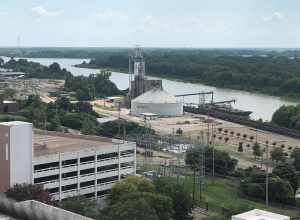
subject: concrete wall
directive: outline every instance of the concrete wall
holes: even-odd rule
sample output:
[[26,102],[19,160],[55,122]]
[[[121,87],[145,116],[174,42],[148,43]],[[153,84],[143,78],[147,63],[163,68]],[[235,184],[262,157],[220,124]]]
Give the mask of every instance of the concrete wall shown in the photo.
[[32,132],[32,123],[18,123],[17,125],[11,126],[10,131],[10,186],[17,184],[25,183],[32,184],[32,163],[33,155]]
[[5,192],[10,186],[10,148],[9,150],[10,145],[10,141],[9,134],[10,136],[10,131],[9,127],[0,125],[0,192]]

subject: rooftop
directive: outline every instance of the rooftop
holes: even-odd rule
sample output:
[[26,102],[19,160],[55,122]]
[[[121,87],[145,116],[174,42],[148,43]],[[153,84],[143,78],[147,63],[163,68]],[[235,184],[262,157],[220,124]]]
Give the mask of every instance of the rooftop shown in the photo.
[[45,131],[39,130],[35,130],[33,135],[34,149],[34,156],[41,156],[51,154],[68,152],[73,151],[71,152],[87,149],[95,149],[95,148],[99,149],[109,147],[117,143],[113,139],[109,138],[95,136],[79,135],[66,133],[54,132]]
[[290,220],[290,217],[274,213],[262,210],[257,209],[253,209],[253,210],[237,215],[232,216],[232,220]]
[[8,122],[1,122],[0,125],[9,126],[11,127],[21,125],[32,125],[32,124],[27,122],[21,121],[12,121]]
[[160,88],[154,88],[150,90],[141,95],[136,98],[132,100],[132,102],[145,103],[176,103],[180,102],[176,97],[170,94],[166,91]]
[[67,219],[78,220],[93,220],[93,219],[74,213],[60,208],[49,205],[33,200],[30,200],[18,203],[22,207],[26,208],[39,217],[39,219],[64,219],[69,220]]

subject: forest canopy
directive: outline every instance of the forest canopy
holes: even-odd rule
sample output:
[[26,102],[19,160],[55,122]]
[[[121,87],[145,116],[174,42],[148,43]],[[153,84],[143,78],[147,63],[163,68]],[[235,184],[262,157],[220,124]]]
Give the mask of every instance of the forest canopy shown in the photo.
[[[296,97],[300,95],[300,58],[274,55],[265,56],[259,55],[260,56],[224,55],[213,55],[210,53],[206,54],[188,50],[184,51],[156,51],[145,53],[146,61],[146,72],[150,75],[176,79],[193,82],[206,84],[219,87],[252,91],[257,91],[274,95]],[[125,71],[128,69],[128,53],[115,53],[108,56],[99,56],[91,60],[89,64],[78,65],[83,67],[85,66],[103,68],[119,69]]]

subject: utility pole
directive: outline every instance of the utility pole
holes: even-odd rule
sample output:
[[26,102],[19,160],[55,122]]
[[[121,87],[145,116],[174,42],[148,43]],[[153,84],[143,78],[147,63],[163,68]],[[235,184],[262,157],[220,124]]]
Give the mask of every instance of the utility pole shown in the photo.
[[212,124],[212,158],[213,164],[212,175],[214,178],[215,174],[215,153],[214,149],[215,151],[214,146],[215,148],[214,143],[215,145],[214,141],[215,143],[214,130],[214,121]]
[[269,163],[268,165],[269,161],[269,145],[270,144],[266,143],[266,196],[265,201],[267,208],[269,205],[269,191],[268,193],[269,189],[269,165],[268,167]]
[[120,118],[121,105],[120,107],[121,103],[119,101],[118,104],[118,137],[120,137],[121,133],[120,135],[121,124],[119,123],[121,123],[120,119],[121,117]]

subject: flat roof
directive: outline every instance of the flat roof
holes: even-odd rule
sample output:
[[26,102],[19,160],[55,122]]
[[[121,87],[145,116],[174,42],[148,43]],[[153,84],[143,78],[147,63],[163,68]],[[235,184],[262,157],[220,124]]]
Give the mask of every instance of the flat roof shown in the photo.
[[253,209],[253,210],[237,215],[232,216],[232,220],[290,220],[290,217],[274,213],[262,210],[257,209]]
[[81,135],[57,132],[53,132],[38,130],[34,130],[33,138],[34,152],[35,157],[46,155],[59,153],[70,152],[78,151],[86,149],[101,149],[106,148],[112,146],[116,144],[111,138],[101,137],[97,136]]
[[46,217],[46,219],[63,219],[82,220],[93,220],[93,219],[74,213],[57,207],[45,204],[41,202],[34,200],[29,200],[25,201],[16,203],[24,209],[29,209],[32,213],[37,214],[37,213],[40,214],[40,217]]
[[30,123],[22,121],[12,121],[8,122],[1,122],[0,125],[8,126],[12,126],[25,125],[32,125],[32,123]]

